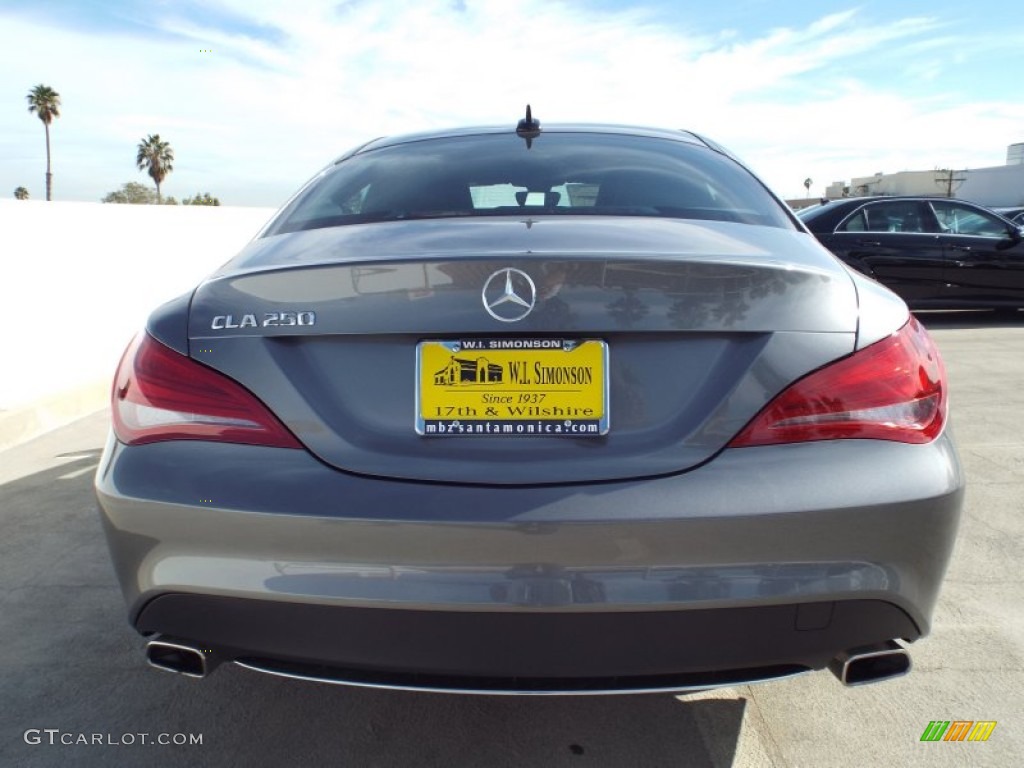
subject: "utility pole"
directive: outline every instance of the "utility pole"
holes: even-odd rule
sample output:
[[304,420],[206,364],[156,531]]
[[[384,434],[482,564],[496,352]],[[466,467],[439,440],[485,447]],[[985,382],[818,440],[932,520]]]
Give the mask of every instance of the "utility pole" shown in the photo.
[[955,182],[958,188],[960,183],[966,180],[966,175],[957,175],[952,169],[942,169],[937,171],[935,183],[941,186],[945,186],[945,196],[952,199],[954,188],[953,186]]

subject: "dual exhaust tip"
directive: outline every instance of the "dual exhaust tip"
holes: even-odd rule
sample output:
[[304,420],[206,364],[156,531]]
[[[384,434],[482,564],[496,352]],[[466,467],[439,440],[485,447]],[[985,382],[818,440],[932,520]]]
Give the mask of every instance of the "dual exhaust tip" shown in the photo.
[[[878,682],[906,675],[910,671],[911,663],[909,654],[905,648],[891,640],[880,644],[858,647],[841,653],[829,662],[829,669],[844,685],[855,686]],[[211,649],[206,649],[168,639],[160,638],[147,642],[146,656],[150,666],[196,678],[203,678],[210,674],[221,661]]]

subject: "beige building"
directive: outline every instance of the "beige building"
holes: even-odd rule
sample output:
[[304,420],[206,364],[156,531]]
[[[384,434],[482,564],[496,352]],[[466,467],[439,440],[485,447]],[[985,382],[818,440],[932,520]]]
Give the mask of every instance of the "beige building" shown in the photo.
[[1007,152],[1007,165],[975,169],[916,171],[905,171],[888,174],[880,172],[870,176],[852,178],[849,182],[835,181],[826,188],[826,198],[831,199],[846,197],[874,195],[932,195],[953,197],[974,202],[991,207],[1024,205],[1024,143],[1010,145]]

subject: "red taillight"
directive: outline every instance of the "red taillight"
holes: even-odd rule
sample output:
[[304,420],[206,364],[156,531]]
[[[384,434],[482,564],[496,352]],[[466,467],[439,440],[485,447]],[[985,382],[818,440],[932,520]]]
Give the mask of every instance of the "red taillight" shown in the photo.
[[936,347],[927,333],[914,317],[897,333],[831,365],[814,372],[786,389],[764,408],[729,445],[737,447],[847,438],[869,438],[911,443],[928,443],[940,433],[946,417],[947,403],[945,371]]
[[140,333],[128,347],[118,367],[112,395],[112,419],[115,435],[126,444],[138,444],[169,440],[192,439],[292,448],[301,447],[297,440],[255,396],[236,382],[172,350],[145,333]]

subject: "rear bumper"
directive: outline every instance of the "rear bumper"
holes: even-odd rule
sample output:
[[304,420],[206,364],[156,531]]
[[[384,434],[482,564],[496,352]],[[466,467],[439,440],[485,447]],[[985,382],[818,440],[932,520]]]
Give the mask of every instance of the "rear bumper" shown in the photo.
[[442,690],[553,691],[686,689],[771,678],[824,667],[840,649],[896,637],[913,640],[919,632],[905,613],[886,602],[862,600],[680,611],[575,613],[489,613],[340,607],[167,593],[146,604],[135,625],[142,633],[158,632],[208,647],[219,657],[278,674],[360,684]]
[[475,680],[472,689],[513,686],[515,679],[531,680],[530,686],[589,687],[595,679],[623,678],[634,689],[644,680],[705,681],[742,671],[819,669],[841,650],[897,638],[912,640],[926,633],[954,540],[962,501],[963,479],[952,442],[945,436],[926,446],[850,441],[726,451],[706,466],[682,475],[616,483],[522,488],[489,488],[386,481],[336,472],[300,451],[224,445],[167,443],[128,448],[111,440],[97,476],[97,495],[113,559],[135,628],[215,647],[220,655],[266,669],[333,669],[303,676],[398,680],[420,676]]

